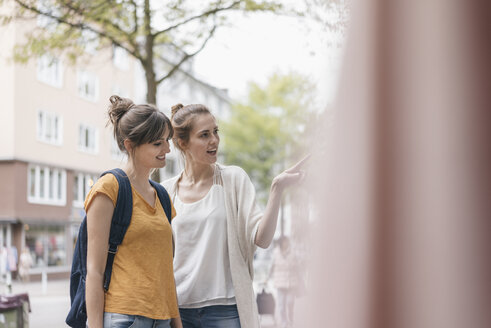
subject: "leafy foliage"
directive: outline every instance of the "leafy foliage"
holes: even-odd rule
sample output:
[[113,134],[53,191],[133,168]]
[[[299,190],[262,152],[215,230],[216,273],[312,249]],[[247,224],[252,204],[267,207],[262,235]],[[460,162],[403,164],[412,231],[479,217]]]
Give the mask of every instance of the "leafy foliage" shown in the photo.
[[304,76],[294,73],[283,75],[276,73],[269,77],[267,85],[263,87],[256,83],[250,83],[248,98],[245,102],[233,104],[231,115],[226,122],[221,122],[226,163],[242,166],[248,173],[255,184],[258,191],[258,198],[264,202],[268,193],[272,178],[305,153],[306,131],[317,115],[313,107],[313,94],[314,88]]

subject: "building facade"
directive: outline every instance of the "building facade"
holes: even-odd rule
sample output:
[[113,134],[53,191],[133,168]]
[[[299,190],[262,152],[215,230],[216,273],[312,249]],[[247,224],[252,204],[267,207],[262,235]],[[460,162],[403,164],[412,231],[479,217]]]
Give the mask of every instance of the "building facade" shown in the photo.
[[[1,109],[0,134],[2,141],[0,146],[0,245],[2,254],[8,254],[0,257],[0,272],[3,276],[9,272],[15,272],[15,260],[23,248],[29,249],[33,262],[31,272],[34,276],[44,271],[50,274],[69,272],[74,243],[80,222],[84,216],[83,205],[84,197],[90,187],[104,169],[122,165],[123,157],[113,141],[110,129],[106,128],[106,110],[109,96],[114,93],[132,97],[135,78],[135,65],[121,49],[115,48],[97,52],[88,45],[77,66],[70,66],[64,59],[47,54],[23,64],[11,61],[13,46],[21,40],[29,28],[29,24],[13,23],[0,29],[2,45],[0,51],[0,86],[3,102]],[[1,264],[5,256],[7,265]]]

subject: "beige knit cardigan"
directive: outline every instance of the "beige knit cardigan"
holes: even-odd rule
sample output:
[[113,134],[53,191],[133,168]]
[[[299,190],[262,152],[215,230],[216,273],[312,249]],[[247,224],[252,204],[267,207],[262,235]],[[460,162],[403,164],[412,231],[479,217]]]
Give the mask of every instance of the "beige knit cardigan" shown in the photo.
[[[262,213],[256,202],[255,189],[248,175],[242,168],[235,166],[226,166],[217,164],[217,170],[223,184],[225,195],[225,202],[227,217],[227,238],[232,280],[241,324],[241,328],[260,328],[259,318],[255,294],[253,288],[253,258],[256,247],[254,240]],[[167,180],[162,183],[170,195],[173,200],[176,192],[176,183],[182,173],[174,177]]]

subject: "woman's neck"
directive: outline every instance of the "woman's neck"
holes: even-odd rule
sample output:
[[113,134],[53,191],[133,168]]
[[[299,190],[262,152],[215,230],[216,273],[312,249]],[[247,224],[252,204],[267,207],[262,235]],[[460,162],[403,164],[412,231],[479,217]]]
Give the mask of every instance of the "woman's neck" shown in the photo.
[[205,181],[213,176],[214,172],[214,164],[207,164],[193,163],[190,161],[186,160],[185,167],[182,178],[188,183],[192,184],[196,184]]
[[144,187],[148,185],[148,181],[150,173],[150,169],[136,167],[130,160],[124,169],[131,183],[136,186]]

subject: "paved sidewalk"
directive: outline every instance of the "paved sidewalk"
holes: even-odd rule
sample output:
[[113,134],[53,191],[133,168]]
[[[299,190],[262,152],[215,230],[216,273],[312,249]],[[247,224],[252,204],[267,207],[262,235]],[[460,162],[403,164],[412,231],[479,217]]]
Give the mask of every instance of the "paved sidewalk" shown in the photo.
[[[69,297],[69,279],[61,279],[59,280],[48,280],[44,287],[40,281],[23,283],[18,281],[13,281],[12,288],[12,292],[13,294],[25,292],[28,292],[30,296],[37,297],[46,297],[58,295],[64,295]],[[2,293],[6,292],[6,286],[2,283]]]
[[[30,322],[30,328],[66,328],[67,326],[64,321],[69,309],[70,302],[69,295],[69,279],[61,280],[49,280],[45,286],[40,282],[36,282],[22,283],[15,280],[12,285],[12,294],[28,293],[31,305]],[[262,328],[275,328],[273,317],[270,315],[264,315],[260,318]],[[297,299],[296,306],[296,312],[306,306],[304,298]],[[0,294],[7,294],[7,289],[4,283],[0,283]],[[302,327],[297,322],[293,327]]]

